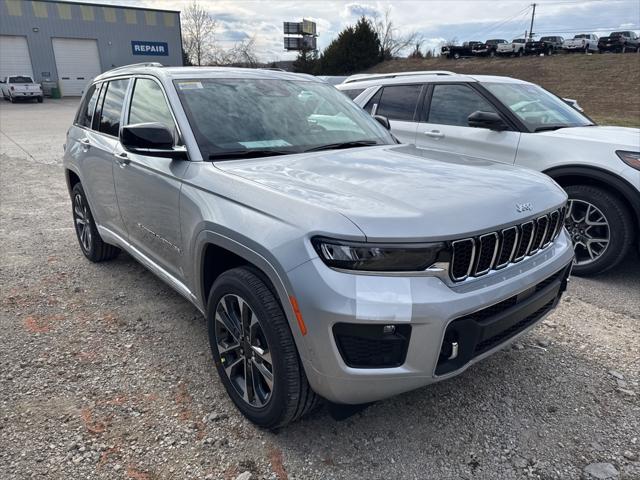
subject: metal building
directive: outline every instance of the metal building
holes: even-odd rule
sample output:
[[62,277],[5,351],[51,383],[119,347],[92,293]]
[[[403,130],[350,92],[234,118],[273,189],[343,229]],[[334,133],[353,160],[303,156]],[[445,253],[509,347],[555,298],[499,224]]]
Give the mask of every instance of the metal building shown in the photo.
[[179,11],[50,0],[0,0],[0,77],[17,74],[29,74],[38,82],[56,81],[63,96],[80,95],[90,80],[98,74],[115,67],[133,63],[157,61],[165,65],[182,65],[182,49]]

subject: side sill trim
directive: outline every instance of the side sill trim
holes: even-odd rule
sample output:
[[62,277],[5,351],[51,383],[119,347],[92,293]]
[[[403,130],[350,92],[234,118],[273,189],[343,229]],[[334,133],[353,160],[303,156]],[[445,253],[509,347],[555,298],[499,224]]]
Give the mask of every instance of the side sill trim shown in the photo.
[[119,235],[105,227],[101,226],[97,226],[100,236],[109,243],[116,244],[125,250],[139,262],[189,301],[204,315],[204,310],[188,287],[173,276],[136,248],[130,243]]

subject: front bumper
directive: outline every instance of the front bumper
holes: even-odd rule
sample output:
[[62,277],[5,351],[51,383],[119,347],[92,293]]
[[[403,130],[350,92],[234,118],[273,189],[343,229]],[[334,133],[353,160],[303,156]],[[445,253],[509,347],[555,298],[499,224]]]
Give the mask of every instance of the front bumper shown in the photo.
[[[534,256],[489,275],[450,286],[434,276],[401,276],[357,275],[330,270],[318,257],[288,272],[307,330],[300,352],[309,382],[315,391],[329,400],[337,403],[356,404],[379,400],[459,374],[471,365],[496,351],[531,328],[555,307],[564,289],[574,251],[565,231],[552,244]],[[410,337],[402,365],[385,368],[356,368],[348,366],[336,341],[333,328],[338,324],[410,326]],[[458,328],[459,351],[455,363],[446,363],[441,353],[448,343],[452,326],[461,326],[464,321],[464,328]],[[502,304],[507,307],[482,318],[478,323],[470,314]]]

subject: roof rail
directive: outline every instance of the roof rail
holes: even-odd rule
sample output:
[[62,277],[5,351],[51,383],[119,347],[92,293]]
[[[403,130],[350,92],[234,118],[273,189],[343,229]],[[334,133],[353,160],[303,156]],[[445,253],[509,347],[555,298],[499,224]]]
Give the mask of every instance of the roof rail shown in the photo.
[[383,74],[360,74],[352,75],[342,82],[343,84],[361,81],[374,80],[388,78],[394,78],[406,76],[423,75],[429,75],[446,76],[457,75],[453,72],[444,70],[426,70],[424,71],[419,71],[399,72]]
[[163,64],[162,64],[158,62],[141,62],[143,63],[138,63],[125,65],[108,70],[108,72],[111,72],[123,69],[134,67],[163,67]]

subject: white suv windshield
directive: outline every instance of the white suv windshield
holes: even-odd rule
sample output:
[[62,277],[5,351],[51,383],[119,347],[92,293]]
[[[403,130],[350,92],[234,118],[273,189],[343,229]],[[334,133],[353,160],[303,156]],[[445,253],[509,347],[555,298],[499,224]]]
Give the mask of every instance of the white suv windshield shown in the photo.
[[593,122],[559,98],[539,86],[531,84],[503,83],[482,83],[495,97],[505,105],[530,129],[534,131],[552,130],[560,128],[593,125]]
[[320,82],[265,79],[192,79],[174,81],[178,93],[203,156],[212,160],[276,154],[298,153],[306,150],[328,148],[334,145],[338,148],[372,144],[393,144],[393,139],[387,131],[342,93],[331,86]]

